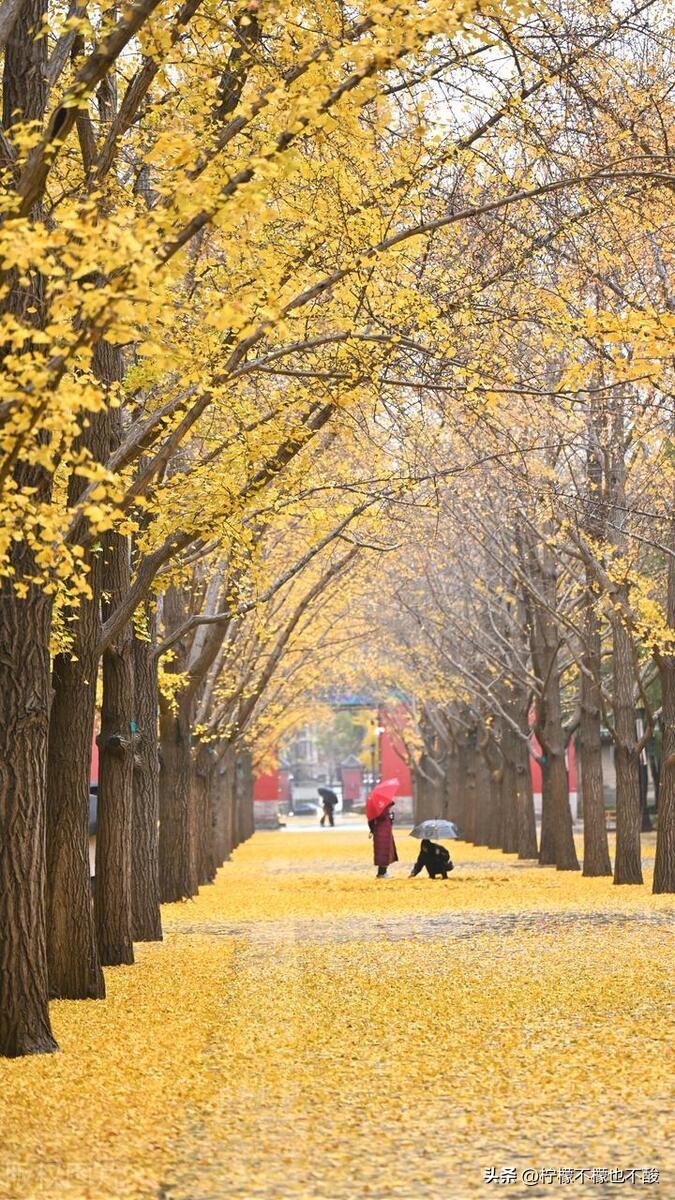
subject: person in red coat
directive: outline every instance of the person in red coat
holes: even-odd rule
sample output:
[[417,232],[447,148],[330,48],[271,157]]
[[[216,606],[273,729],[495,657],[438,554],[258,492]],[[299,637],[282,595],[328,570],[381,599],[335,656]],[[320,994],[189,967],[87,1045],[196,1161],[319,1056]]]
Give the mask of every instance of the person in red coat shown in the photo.
[[387,867],[392,863],[398,861],[398,857],[393,832],[392,824],[394,819],[393,800],[379,816],[368,822],[371,833],[373,837],[374,862],[377,867],[377,878],[387,878]]

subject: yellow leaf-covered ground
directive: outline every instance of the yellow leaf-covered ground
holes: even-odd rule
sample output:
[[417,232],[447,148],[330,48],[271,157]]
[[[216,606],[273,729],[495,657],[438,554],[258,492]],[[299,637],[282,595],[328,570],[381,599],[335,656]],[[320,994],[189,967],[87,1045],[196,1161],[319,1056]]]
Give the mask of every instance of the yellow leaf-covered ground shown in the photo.
[[[511,857],[457,843],[452,852],[458,868],[447,882],[405,878],[416,846],[398,831],[399,849],[408,857],[385,883],[374,880],[366,830],[258,833],[195,902],[165,908],[165,944],[139,947],[137,966],[107,971],[109,1001],[53,1005],[60,1055],[0,1064],[0,1197],[15,1200],[211,1200],[264,1196],[276,1200],[501,1196],[675,1194],[670,1151],[668,974],[672,961],[672,898],[522,864]],[[659,1183],[602,1183],[592,1169],[658,1169]],[[517,1172],[518,1183],[484,1182],[487,1168]],[[555,1171],[552,1183],[524,1184],[521,1172]],[[564,1183],[566,1169],[587,1170],[585,1181]],[[644,851],[647,876],[654,847],[647,838]]]

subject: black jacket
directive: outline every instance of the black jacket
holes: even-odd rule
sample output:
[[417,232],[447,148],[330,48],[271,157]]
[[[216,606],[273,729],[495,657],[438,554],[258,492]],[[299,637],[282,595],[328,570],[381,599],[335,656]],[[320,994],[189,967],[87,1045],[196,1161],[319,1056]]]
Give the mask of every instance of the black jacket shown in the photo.
[[449,851],[442,846],[427,839],[423,839],[418,858],[410,874],[416,876],[423,868],[427,869],[428,873],[432,878],[439,874],[447,878],[447,873],[453,869],[453,864],[450,859]]

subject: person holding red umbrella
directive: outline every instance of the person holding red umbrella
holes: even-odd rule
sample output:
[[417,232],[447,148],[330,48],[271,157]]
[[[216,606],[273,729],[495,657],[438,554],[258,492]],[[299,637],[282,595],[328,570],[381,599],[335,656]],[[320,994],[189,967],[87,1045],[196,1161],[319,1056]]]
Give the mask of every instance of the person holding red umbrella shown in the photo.
[[371,833],[373,837],[374,862],[377,867],[377,878],[387,878],[387,868],[392,863],[399,860],[394,839],[392,825],[394,818],[393,808],[395,795],[399,786],[399,779],[389,779],[376,785],[370,794],[366,803],[366,815]]

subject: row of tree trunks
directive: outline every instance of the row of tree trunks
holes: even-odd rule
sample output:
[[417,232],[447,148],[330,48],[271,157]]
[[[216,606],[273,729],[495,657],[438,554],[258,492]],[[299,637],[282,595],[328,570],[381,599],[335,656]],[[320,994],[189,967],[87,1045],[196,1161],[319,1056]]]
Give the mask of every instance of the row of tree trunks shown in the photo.
[[[448,733],[444,755],[440,755],[437,744],[423,752],[418,770],[414,772],[415,822],[440,816],[456,822],[464,840],[518,854],[523,860],[537,857],[536,827],[527,736],[528,696],[523,692],[513,704],[513,720],[521,724],[522,736],[505,720],[498,741],[489,728],[470,723],[464,711],[460,722],[447,721]],[[435,780],[442,769],[438,785]]]

